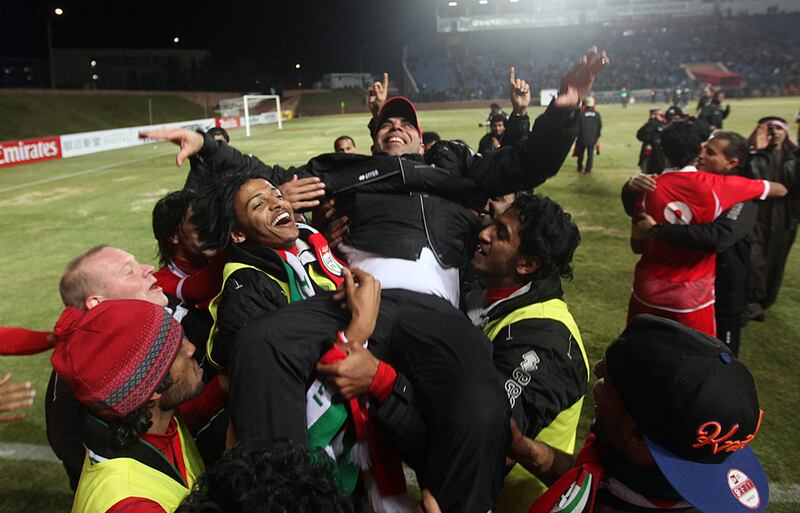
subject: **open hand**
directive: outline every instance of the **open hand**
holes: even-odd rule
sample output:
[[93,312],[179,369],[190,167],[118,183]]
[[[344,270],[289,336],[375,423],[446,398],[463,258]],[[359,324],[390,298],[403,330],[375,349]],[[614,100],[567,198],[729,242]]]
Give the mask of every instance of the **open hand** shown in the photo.
[[296,212],[301,210],[318,206],[321,202],[317,199],[325,196],[325,184],[317,177],[309,177],[300,179],[294,174],[292,180],[280,185],[279,187],[285,199],[290,202],[294,211]]
[[605,51],[599,51],[597,47],[593,46],[586,55],[583,56],[579,62],[562,77],[560,90],[555,102],[556,106],[562,108],[571,108],[577,106],[578,102],[587,97],[596,76],[610,61]]
[[657,186],[657,181],[653,176],[645,174],[641,174],[633,177],[627,182],[626,187],[633,191],[650,193],[655,191]]
[[[0,413],[13,412],[13,411],[32,406],[36,394],[35,390],[32,390],[30,381],[15,383],[9,383],[12,377],[11,373],[7,373],[0,381]],[[15,422],[23,419],[27,417],[27,412],[20,412],[7,415],[0,415],[0,422],[5,423]]]

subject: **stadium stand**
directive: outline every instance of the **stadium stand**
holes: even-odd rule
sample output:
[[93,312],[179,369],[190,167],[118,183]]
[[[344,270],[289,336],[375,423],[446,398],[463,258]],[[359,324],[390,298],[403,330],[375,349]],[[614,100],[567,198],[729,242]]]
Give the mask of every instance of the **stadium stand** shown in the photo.
[[686,71],[686,65],[701,63],[719,63],[721,68],[741,77],[741,88],[735,96],[771,96],[795,93],[800,80],[800,65],[795,58],[800,52],[800,35],[796,30],[800,18],[799,14],[771,14],[731,18],[701,17],[654,21],[614,26],[595,25],[483,31],[470,33],[446,33],[427,36],[408,44],[406,64],[419,89],[414,99],[425,101],[487,99],[505,96],[498,80],[512,64],[516,66],[518,75],[529,79],[535,89],[558,87],[558,79],[570,63],[570,58],[592,44],[607,48],[615,63],[595,83],[595,90],[640,89],[685,87],[698,88],[702,82],[693,80]]

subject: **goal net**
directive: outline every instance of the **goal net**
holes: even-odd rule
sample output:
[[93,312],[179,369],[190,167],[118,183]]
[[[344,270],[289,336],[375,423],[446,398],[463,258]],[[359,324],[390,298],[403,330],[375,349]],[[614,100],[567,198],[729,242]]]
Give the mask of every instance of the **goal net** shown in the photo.
[[239,97],[219,100],[220,120],[220,126],[227,129],[244,126],[248,138],[251,134],[251,126],[272,123],[277,123],[278,129],[282,129],[282,121],[280,101],[280,97],[276,95],[246,95]]

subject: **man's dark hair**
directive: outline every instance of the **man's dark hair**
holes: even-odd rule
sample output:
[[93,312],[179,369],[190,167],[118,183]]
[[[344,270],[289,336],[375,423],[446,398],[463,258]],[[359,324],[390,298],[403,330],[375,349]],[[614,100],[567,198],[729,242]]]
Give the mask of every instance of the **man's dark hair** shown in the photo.
[[424,145],[428,145],[430,143],[437,142],[441,140],[440,135],[436,132],[431,131],[427,132],[424,132],[422,139]]
[[723,153],[728,160],[738,159],[739,163],[735,171],[742,168],[746,163],[748,159],[750,150],[748,141],[741,135],[735,132],[729,131],[717,131],[712,134],[711,139],[717,139],[727,141],[728,145],[724,148]]
[[353,138],[347,135],[343,135],[336,138],[333,145],[335,151],[340,141],[349,140],[353,147],[355,148],[356,144]]
[[225,129],[221,127],[211,127],[206,133],[212,137],[218,136],[222,136],[226,143],[230,143],[230,139],[229,135]]
[[489,117],[491,118],[489,119],[490,123],[496,123],[501,122],[505,124],[506,120],[506,117],[502,114],[495,114]]
[[174,255],[175,249],[170,239],[177,234],[190,206],[194,199],[194,194],[188,190],[169,192],[155,204],[152,215],[152,224],[153,234],[157,242],[159,262],[163,267]]
[[257,170],[247,170],[219,174],[215,180],[207,182],[198,194],[193,204],[193,221],[203,242],[201,249],[224,249],[230,242],[230,236],[236,225],[235,207],[234,207],[236,195],[241,187],[250,180],[255,179],[267,180],[266,176]]
[[540,262],[540,267],[531,275],[531,279],[542,279],[560,276],[569,280],[573,278],[572,259],[575,251],[581,241],[580,233],[570,214],[566,212],[555,202],[548,198],[537,195],[519,195],[511,206],[518,214],[520,222],[520,240],[519,253],[533,257]]
[[270,443],[262,440],[241,441],[229,450],[199,478],[194,488],[177,509],[175,513],[348,513],[352,511],[350,502],[337,488],[333,474],[333,465],[328,456],[320,450],[309,451],[297,443],[282,439]]
[[[152,425],[152,415],[150,411],[154,404],[153,400],[149,400],[146,404],[131,412],[124,417],[120,419],[109,421],[108,424],[112,437],[112,445],[117,449],[125,449],[131,447]],[[175,381],[168,372],[156,388],[154,393],[163,393],[175,384]]]
[[690,120],[674,121],[667,125],[662,132],[660,138],[663,151],[666,158],[672,167],[682,168],[690,164],[696,160],[699,155],[702,138],[701,131],[695,122]]

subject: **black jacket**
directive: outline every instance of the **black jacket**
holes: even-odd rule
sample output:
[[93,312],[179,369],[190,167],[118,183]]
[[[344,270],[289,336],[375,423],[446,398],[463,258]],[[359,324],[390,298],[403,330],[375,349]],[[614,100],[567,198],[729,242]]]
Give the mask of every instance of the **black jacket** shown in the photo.
[[720,103],[715,101],[712,101],[703,108],[698,118],[706,121],[709,125],[719,129],[723,128],[723,120],[727,118],[730,112],[730,106],[728,105],[723,109]]
[[[280,286],[264,272],[284,282],[289,281],[282,259],[274,250],[261,245],[245,243],[241,245],[229,245],[229,262],[247,264],[255,267],[265,272],[249,268],[239,269],[232,273],[224,285],[217,312],[217,332],[214,338],[212,357],[215,362],[223,367],[227,366],[237,332],[252,319],[268,312],[287,306],[289,302]],[[312,284],[317,294],[327,293],[312,280]]]
[[[524,319],[502,329],[492,341],[493,359],[496,368],[506,380],[511,380],[519,373],[526,354],[535,353],[539,360],[534,371],[528,372],[530,380],[523,388],[519,397],[512,401],[512,416],[523,433],[533,439],[562,412],[583,397],[588,387],[586,366],[580,348],[565,325],[555,319]],[[483,320],[487,323],[504,318],[520,308],[552,299],[562,299],[563,294],[560,279],[556,277],[532,282],[529,290],[522,295],[501,301],[485,313]]]
[[276,186],[291,179],[293,174],[320,177],[326,185],[326,193],[337,198],[337,215],[347,215],[350,221],[345,242],[358,249],[388,257],[417,260],[423,247],[429,247],[443,267],[462,267],[472,255],[479,226],[477,220],[467,207],[483,208],[487,198],[532,188],[558,172],[574,140],[576,131],[575,109],[558,109],[553,104],[537,120],[530,135],[514,144],[483,156],[474,153],[466,144],[456,141],[440,141],[422,156],[412,155],[393,157],[383,154],[368,156],[340,154],[324,154],[310,160],[304,167],[289,169],[267,166],[254,157],[245,156],[230,146],[219,144],[207,136],[200,155],[214,174],[230,170],[250,169],[264,173]]
[[[580,348],[565,325],[554,319],[524,319],[502,329],[491,342],[494,366],[506,382],[513,380],[517,383],[519,374],[525,372],[528,382],[517,396],[508,398],[512,404],[512,416],[523,433],[533,439],[562,412],[574,404],[585,395],[588,386],[586,366]],[[391,430],[399,424],[407,428],[417,423],[407,419],[419,417],[411,405],[413,390],[408,380],[398,372],[393,392],[375,410],[376,417]],[[487,312],[481,320],[487,323],[504,318],[520,308],[563,296],[560,279],[556,277],[532,282],[529,290],[522,295],[501,301]],[[524,362],[531,360],[531,353],[535,354],[535,369],[526,371],[521,368]]]
[[717,218],[713,223],[689,225],[661,224],[654,227],[650,232],[652,237],[678,247],[698,251],[717,252],[715,289],[716,293],[716,313],[721,314],[729,314],[742,312],[747,308],[748,277],[750,265],[750,244],[747,237],[752,231],[756,220],[757,206],[753,201],[736,204]]
[[[778,182],[786,186],[789,191],[788,195],[782,198],[771,198],[759,203],[759,223],[772,224],[780,217],[779,222],[785,223],[791,229],[797,228],[800,223],[800,160],[795,153],[799,150],[786,143],[781,151],[781,162],[777,161],[777,154],[772,151],[765,150],[752,153],[749,160],[747,178],[760,179]],[[772,216],[772,210],[777,208],[784,211],[783,216]]]
[[644,158],[646,158],[646,152],[647,146],[650,146],[651,152],[645,171],[648,174],[660,174],[664,169],[666,164],[660,142],[661,132],[666,125],[656,119],[651,118],[638,130],[636,136],[638,140],[642,142],[639,159],[639,165],[641,166]]
[[602,122],[600,114],[592,108],[588,108],[580,113],[579,117],[577,141],[578,145],[585,147],[595,146],[601,135],[602,126]]

